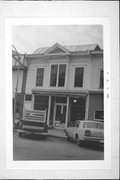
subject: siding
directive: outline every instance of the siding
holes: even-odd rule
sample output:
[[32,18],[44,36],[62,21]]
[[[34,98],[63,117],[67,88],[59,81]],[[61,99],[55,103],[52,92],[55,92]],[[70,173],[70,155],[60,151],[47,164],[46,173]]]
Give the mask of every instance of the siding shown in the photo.
[[103,69],[103,59],[102,55],[92,55],[91,64],[91,71],[90,75],[91,73],[90,78],[90,90],[97,90],[98,91],[102,89],[99,88],[100,78],[100,70]]
[[[38,59],[40,60],[35,60],[31,61],[31,62],[28,68],[27,81],[26,89],[26,93],[31,93],[33,88],[37,90],[42,89],[52,89],[56,90],[59,89],[77,90],[79,91],[80,89],[84,90],[89,89],[90,79],[90,62],[91,64],[89,57],[84,57],[86,58],[81,57],[77,57],[70,60],[66,57],[59,57],[61,58],[51,59],[49,61],[45,59],[43,60],[45,61]],[[63,63],[67,64],[66,71],[66,78],[65,87],[50,87],[50,78],[51,68],[51,64],[61,64],[59,63]],[[83,87],[81,88],[74,88],[74,79],[75,67],[84,67],[84,74]],[[36,72],[38,67],[43,67],[45,68],[44,73],[43,86],[41,87],[36,87]]]
[[[69,66],[68,82],[68,89],[73,90],[78,90],[78,91],[80,90],[84,90],[89,89],[89,84],[90,78],[89,80],[90,76],[90,61],[89,57],[84,58],[80,57],[79,57],[72,59],[72,60]],[[80,87],[75,88],[74,85],[75,69],[75,67],[84,67],[83,82],[83,87],[82,87],[78,88]]]
[[[44,62],[43,64],[43,62],[39,62],[39,60],[35,61],[33,61],[31,62],[29,67],[28,68],[27,76],[26,89],[26,93],[30,93],[31,94],[32,92],[32,90],[33,88],[40,89],[38,88],[42,89],[47,88],[49,84],[49,78],[50,70],[49,63]],[[39,67],[45,68],[44,73],[43,86],[41,87],[36,87],[36,76],[37,68],[41,68]]]
[[89,99],[89,107],[88,118],[89,120],[93,120],[94,118],[94,111],[97,110],[104,110],[104,103],[103,94],[90,94]]

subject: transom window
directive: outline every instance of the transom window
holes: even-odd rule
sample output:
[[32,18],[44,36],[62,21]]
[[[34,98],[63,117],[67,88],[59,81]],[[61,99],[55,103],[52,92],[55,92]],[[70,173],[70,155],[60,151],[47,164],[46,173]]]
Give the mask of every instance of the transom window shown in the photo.
[[83,80],[84,68],[82,67],[76,67],[75,70],[75,76],[74,83],[74,87],[83,87]]
[[44,68],[37,68],[36,81],[36,86],[43,86],[43,82],[44,72]]
[[56,97],[56,103],[67,103],[67,98],[65,97]]
[[51,66],[51,71],[50,82],[50,86],[56,87],[56,86],[60,87],[64,87],[65,83],[66,68],[66,64],[61,64],[57,65],[59,64],[55,64]]
[[100,88],[103,88],[104,86],[104,74],[102,69],[100,72]]

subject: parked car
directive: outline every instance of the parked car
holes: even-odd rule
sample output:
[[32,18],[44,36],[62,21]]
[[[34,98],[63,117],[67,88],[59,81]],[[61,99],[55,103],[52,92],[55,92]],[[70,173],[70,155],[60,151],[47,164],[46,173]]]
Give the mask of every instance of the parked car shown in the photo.
[[103,122],[99,122],[87,120],[77,120],[73,125],[67,128],[66,127],[66,131],[67,141],[72,140],[76,142],[78,146],[82,145],[85,141],[101,143],[104,143],[104,124]]

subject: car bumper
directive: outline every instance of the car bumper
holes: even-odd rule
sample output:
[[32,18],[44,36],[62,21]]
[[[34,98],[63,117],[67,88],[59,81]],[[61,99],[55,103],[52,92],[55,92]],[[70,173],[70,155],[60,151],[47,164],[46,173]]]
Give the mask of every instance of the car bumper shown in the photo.
[[94,137],[84,136],[84,141],[90,141],[95,142],[104,143],[104,139],[99,137]]
[[18,132],[24,132],[37,133],[47,133],[48,131],[48,129],[44,129],[44,127],[32,126],[28,125],[24,125],[20,128],[22,129],[18,129]]

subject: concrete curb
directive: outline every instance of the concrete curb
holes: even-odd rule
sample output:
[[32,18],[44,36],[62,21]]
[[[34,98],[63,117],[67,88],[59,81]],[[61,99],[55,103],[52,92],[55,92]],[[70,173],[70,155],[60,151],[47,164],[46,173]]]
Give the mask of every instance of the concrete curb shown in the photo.
[[64,139],[68,139],[65,137],[53,135],[48,134],[47,136],[50,137],[59,138]]

